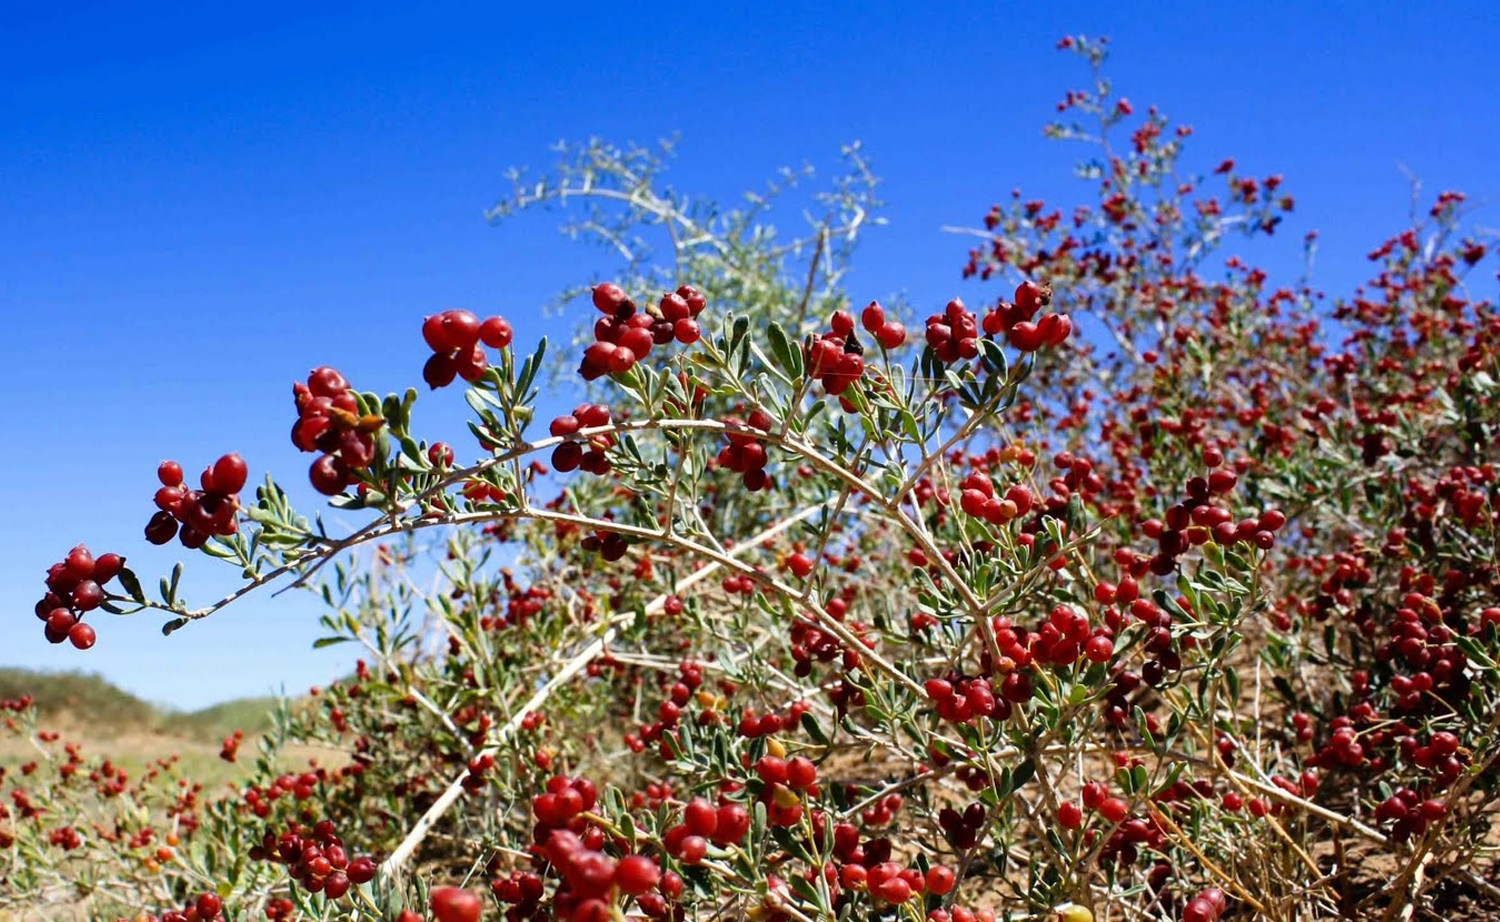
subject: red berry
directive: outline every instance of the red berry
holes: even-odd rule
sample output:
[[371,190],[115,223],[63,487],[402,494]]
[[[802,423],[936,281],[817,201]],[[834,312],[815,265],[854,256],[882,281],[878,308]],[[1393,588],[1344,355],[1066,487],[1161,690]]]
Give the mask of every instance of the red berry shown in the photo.
[[1020,284],[1016,289],[1014,299],[1016,307],[1025,313],[1027,317],[1031,316],[1041,307],[1050,302],[1051,289],[1028,280]]
[[457,344],[449,340],[444,324],[444,319],[442,314],[425,317],[422,326],[422,335],[428,346],[437,354],[447,354],[457,348]]
[[498,349],[503,349],[509,346],[513,339],[513,331],[509,322],[502,317],[494,316],[484,320],[479,329],[479,338],[487,346]]
[[953,870],[945,866],[938,865],[930,868],[925,875],[925,885],[927,892],[939,896],[945,895],[952,890],[956,882],[956,876]]
[[660,879],[660,869],[654,861],[642,855],[630,855],[621,859],[615,867],[614,881],[621,891],[632,896],[639,896],[654,889]]
[[370,857],[360,857],[351,862],[347,867],[346,872],[351,882],[357,885],[366,883],[375,878],[378,869],[376,863]]
[[428,359],[423,368],[422,375],[429,388],[434,390],[452,384],[458,373],[457,367],[451,355],[447,353],[436,353]]
[[342,493],[347,485],[346,481],[348,470],[337,456],[330,455],[321,455],[310,467],[310,479],[313,486],[318,492],[328,496],[334,496]]
[[869,332],[877,334],[886,323],[884,308],[877,302],[872,301],[861,313],[861,325]]
[[604,283],[592,288],[592,302],[597,309],[608,316],[618,316],[628,307],[633,307],[631,300],[619,286],[613,283]]
[[478,922],[482,912],[482,903],[480,898],[471,891],[455,887],[442,887],[432,890],[430,897],[430,907],[438,922]]
[[92,580],[85,580],[72,589],[72,601],[75,608],[82,612],[90,611],[99,607],[104,599],[104,593],[98,583]]
[[1183,922],[1213,922],[1218,917],[1212,905],[1206,899],[1196,898],[1189,902],[1183,910],[1181,918]]
[[790,786],[799,790],[809,790],[817,781],[817,767],[812,761],[802,756],[796,756],[786,762],[787,782]]
[[67,579],[75,582],[89,579],[93,575],[95,567],[95,561],[92,555],[84,545],[78,545],[71,550],[64,561],[63,571]]
[[701,328],[697,321],[689,318],[684,318],[675,322],[673,329],[674,337],[682,344],[689,345],[698,341],[701,337]]
[[322,397],[333,398],[342,396],[348,391],[350,386],[346,378],[335,369],[329,366],[320,366],[312,371],[309,375],[307,384],[309,392],[315,397]]
[[477,342],[460,349],[452,359],[452,364],[458,377],[470,383],[477,381],[482,377],[489,366],[488,356]]
[[112,553],[107,553],[96,557],[93,575],[94,580],[101,585],[109,582],[123,569],[125,560],[122,556]]
[[693,313],[685,297],[679,293],[668,293],[663,295],[659,303],[659,308],[663,318],[674,323],[690,317]]
[[1121,823],[1129,816],[1129,807],[1126,801],[1117,797],[1109,797],[1099,804],[1098,810],[1105,819],[1112,823]]
[[175,461],[168,460],[160,463],[157,472],[160,482],[165,486],[171,487],[180,486],[183,482],[184,477],[181,465]]
[[151,544],[160,545],[168,543],[177,534],[178,524],[172,515],[165,511],[159,511],[149,520],[145,530],[145,537]]
[[195,908],[199,918],[203,922],[208,922],[218,916],[222,908],[222,901],[218,895],[213,893],[204,893],[198,897],[195,903]]
[[464,350],[473,347],[478,341],[481,324],[478,318],[471,312],[464,310],[449,310],[441,315],[444,338],[452,344],[453,349]]
[[247,464],[238,452],[221,456],[212,467],[212,477],[215,492],[228,495],[237,494],[244,488],[248,475]]
[[895,349],[905,343],[907,332],[903,324],[893,321],[888,321],[874,333],[877,341],[884,349]]
[[80,622],[73,625],[67,632],[68,639],[74,647],[80,650],[88,650],[94,645],[97,639],[95,629],[89,624]]

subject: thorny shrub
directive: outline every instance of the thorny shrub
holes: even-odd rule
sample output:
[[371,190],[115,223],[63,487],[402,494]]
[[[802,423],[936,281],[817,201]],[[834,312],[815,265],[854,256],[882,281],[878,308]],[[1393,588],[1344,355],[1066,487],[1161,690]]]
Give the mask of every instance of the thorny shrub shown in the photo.
[[[1227,242],[1272,234],[1294,206],[1277,175],[1254,175],[1228,159],[1201,177],[1183,167],[1189,129],[1115,95],[1102,73],[1103,43],[1067,39],[1095,71],[1089,87],[1066,95],[1050,135],[1089,143],[1089,204],[1068,209],[1017,194],[985,214],[962,274],[989,284],[934,311],[873,303],[844,285],[856,241],[877,215],[874,181],[854,148],[848,174],[817,199],[828,220],[798,239],[777,238],[764,212],[805,178],[788,173],[743,210],[721,210],[664,187],[657,154],[594,143],[569,150],[555,178],[518,185],[492,218],[554,203],[625,260],[616,281],[575,291],[566,308],[591,318],[558,367],[513,347],[510,323],[455,309],[413,323],[410,374],[439,389],[463,379],[478,460],[459,463],[461,439],[424,441],[412,414],[416,391],[380,398],[326,367],[295,383],[291,441],[313,456],[311,484],[362,526],[340,535],[300,515],[269,476],[249,496],[246,461],[225,454],[191,488],[177,463],[164,463],[147,538],[196,548],[243,571],[243,587],[202,608],[180,596],[180,567],[150,594],[119,557],[76,548],[49,571],[37,613],[50,640],[90,647],[97,613],[164,612],[168,634],[275,583],[311,586],[327,603],[325,644],[356,642],[366,651],[354,676],[281,713],[245,783],[208,793],[164,763],[136,780],[37,729],[28,702],[10,702],[9,728],[38,742],[40,758],[0,777],[0,905],[86,897],[98,915],[158,919],[709,919],[1166,919],[1374,917],[1496,899],[1494,851],[1500,639],[1496,529],[1495,399],[1500,318],[1465,282],[1491,265],[1488,241],[1463,234],[1463,197],[1449,192],[1371,254],[1373,279],[1337,301],[1221,254]],[[573,411],[536,419],[538,391],[558,368],[592,382]],[[286,741],[327,743],[342,756],[290,773],[276,758]],[[411,574],[436,571],[439,590],[419,593]]]

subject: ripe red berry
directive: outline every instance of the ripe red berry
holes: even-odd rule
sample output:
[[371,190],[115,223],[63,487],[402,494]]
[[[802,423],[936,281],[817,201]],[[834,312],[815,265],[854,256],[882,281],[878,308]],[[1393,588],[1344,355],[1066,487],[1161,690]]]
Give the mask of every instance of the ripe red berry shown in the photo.
[[178,533],[178,523],[170,513],[165,511],[159,511],[149,520],[145,530],[145,537],[151,544],[160,545],[168,543]]
[[201,922],[208,922],[218,917],[222,907],[222,901],[218,895],[213,893],[204,893],[198,897],[195,903],[195,908]]
[[663,295],[659,303],[659,308],[663,318],[674,323],[691,316],[692,312],[686,299],[681,293],[668,293]]
[[479,329],[480,340],[487,346],[498,349],[503,349],[509,346],[513,339],[513,330],[510,323],[502,317],[494,316],[484,320]]
[[812,572],[814,564],[810,557],[804,553],[798,552],[789,556],[786,561],[788,570],[799,579],[804,579]]
[[927,892],[939,896],[945,895],[952,890],[956,882],[956,876],[953,870],[943,865],[937,865],[930,868],[925,875],[925,885]]
[[591,293],[593,305],[602,313],[608,316],[618,316],[628,307],[633,307],[631,300],[619,286],[613,283],[603,283],[593,288]]
[[1068,829],[1077,829],[1082,825],[1083,815],[1081,808],[1074,802],[1063,802],[1058,806],[1057,815],[1060,825]]
[[457,344],[450,341],[444,326],[444,321],[442,313],[425,317],[422,326],[422,334],[426,343],[435,353],[446,354],[457,348]]
[[442,887],[433,889],[430,896],[430,907],[438,922],[478,922],[482,912],[482,903],[480,897],[470,891],[455,887]]
[[452,344],[451,349],[465,350],[474,346],[479,339],[481,323],[475,314],[465,310],[450,310],[441,314],[443,334],[446,341]]
[[212,478],[215,492],[228,495],[237,494],[244,488],[248,475],[247,464],[238,452],[222,455],[212,467]]
[[1020,284],[1015,291],[1014,301],[1017,308],[1023,312],[1029,318],[1041,307],[1045,305],[1050,301],[1051,289],[1029,280]]
[[1213,922],[1217,917],[1212,905],[1207,900],[1200,898],[1195,898],[1188,903],[1183,910],[1181,918],[1183,922]]
[[884,349],[894,349],[904,344],[907,335],[907,331],[903,324],[893,321],[888,321],[874,333],[877,341]]
[[792,787],[799,790],[809,790],[817,781],[817,767],[812,761],[802,756],[796,756],[786,762],[787,783]]
[[96,557],[93,575],[94,580],[101,585],[107,583],[115,577],[124,568],[125,558],[120,555],[112,553],[107,553]]
[[323,455],[314,461],[310,469],[310,479],[313,486],[318,492],[328,496],[334,496],[344,492],[348,470],[335,455]]
[[674,322],[673,333],[678,342],[687,345],[697,342],[701,337],[701,328],[697,321],[689,318],[685,318]]
[[80,622],[75,624],[68,630],[67,637],[74,647],[80,650],[88,650],[94,645],[97,639],[95,629],[86,623]]
[[378,869],[374,860],[368,857],[360,857],[351,862],[347,867],[346,872],[351,882],[357,886],[366,883],[375,878]]
[[95,561],[92,555],[84,545],[78,545],[71,550],[63,562],[63,571],[67,578],[75,582],[89,579],[93,575],[95,567]]
[[425,383],[433,390],[447,386],[453,383],[458,373],[458,369],[451,355],[447,353],[435,353],[424,365],[422,373]]
[[646,893],[655,888],[661,876],[660,869],[654,861],[642,855],[630,855],[621,859],[615,867],[614,881],[621,891],[632,896],[638,896]]
[[1112,823],[1121,823],[1129,816],[1129,807],[1126,801],[1117,797],[1109,797],[1099,804],[1099,813],[1107,820]]
[[157,472],[158,477],[163,486],[171,487],[180,486],[183,482],[184,475],[181,465],[175,461],[168,460],[160,463]]
[[98,608],[105,598],[102,588],[94,580],[84,580],[72,589],[72,599],[73,605],[78,611],[85,612]]

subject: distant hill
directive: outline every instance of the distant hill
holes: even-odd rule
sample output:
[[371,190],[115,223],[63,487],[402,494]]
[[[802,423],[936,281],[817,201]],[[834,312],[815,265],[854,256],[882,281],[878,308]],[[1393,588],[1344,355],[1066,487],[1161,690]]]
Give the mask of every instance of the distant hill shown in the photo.
[[252,734],[267,729],[275,698],[265,697],[240,699],[189,712],[159,707],[130,694],[99,675],[74,671],[48,672],[0,667],[0,700],[30,695],[35,698],[38,711],[44,723],[82,728],[97,736],[113,736],[131,733],[161,733],[213,741],[239,729]]

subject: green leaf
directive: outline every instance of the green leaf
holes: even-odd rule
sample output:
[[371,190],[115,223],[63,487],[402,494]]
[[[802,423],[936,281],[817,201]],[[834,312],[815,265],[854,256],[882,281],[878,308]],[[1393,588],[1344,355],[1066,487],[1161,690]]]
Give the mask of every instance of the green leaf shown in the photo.
[[145,602],[145,597],[138,578],[134,572],[127,568],[122,568],[117,575],[128,596],[138,602]]
[[773,358],[781,369],[790,377],[794,379],[799,378],[803,372],[801,350],[793,346],[784,329],[779,323],[772,321],[766,331]]
[[352,638],[337,636],[317,638],[312,645],[314,649],[321,649],[342,643],[349,642]]

